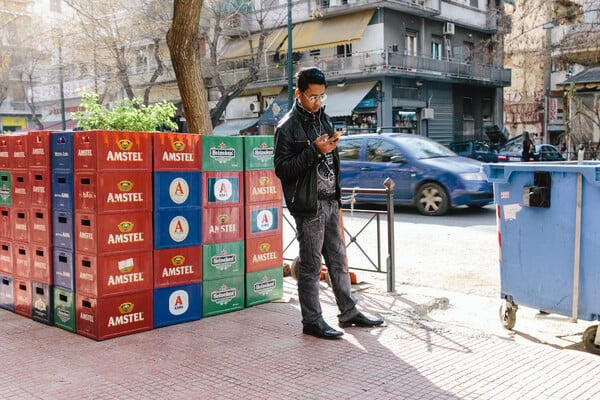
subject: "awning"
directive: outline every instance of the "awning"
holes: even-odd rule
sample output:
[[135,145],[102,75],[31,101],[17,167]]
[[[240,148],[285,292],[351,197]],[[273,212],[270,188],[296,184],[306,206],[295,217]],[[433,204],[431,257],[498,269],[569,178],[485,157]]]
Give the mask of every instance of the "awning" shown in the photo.
[[328,115],[332,117],[346,116],[351,115],[354,108],[358,105],[374,86],[377,82],[363,82],[359,83],[347,84],[344,87],[330,86],[326,89],[327,97],[325,104],[325,110]]
[[284,115],[288,112],[288,92],[285,88],[269,106],[265,111],[258,121],[258,125],[276,126]]
[[258,120],[258,118],[251,119],[228,120],[217,126],[213,130],[213,134],[216,136],[233,136],[238,135],[240,131],[244,130],[254,125]]
[[[43,129],[46,130],[58,131],[62,130],[62,121],[53,121],[49,122],[43,123]],[[70,119],[65,121],[66,131],[71,131],[77,127],[78,121],[75,121]]]
[[[253,34],[251,41],[249,38],[239,39],[233,41],[225,45],[221,52],[220,60],[223,61],[246,58],[251,57],[250,42],[252,42],[252,51],[256,54],[259,44],[260,34]],[[263,52],[269,54],[274,52],[285,38],[287,34],[286,29],[282,28],[273,31],[267,34],[264,39]]]
[[[293,51],[301,51],[339,45],[359,42],[364,32],[374,13],[374,9],[370,10],[341,16],[337,17],[300,23],[294,26],[292,33],[292,43]],[[279,50],[282,52],[287,52],[287,38]]]

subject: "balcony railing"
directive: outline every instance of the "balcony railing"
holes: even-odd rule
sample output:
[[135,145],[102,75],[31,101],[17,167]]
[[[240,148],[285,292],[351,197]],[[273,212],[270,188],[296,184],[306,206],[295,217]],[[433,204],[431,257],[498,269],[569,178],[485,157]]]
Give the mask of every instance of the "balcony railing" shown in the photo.
[[[294,74],[303,67],[316,66],[322,69],[329,78],[372,74],[373,73],[381,73],[403,75],[413,75],[417,77],[441,80],[462,80],[495,86],[509,86],[511,81],[511,70],[493,66],[467,63],[456,60],[433,59],[427,57],[406,55],[400,52],[395,52],[387,50],[375,50],[367,52],[355,53],[348,57],[336,57],[326,58],[322,57],[311,59],[306,58],[294,63]],[[287,80],[287,64],[285,62],[278,64],[271,64],[261,68],[258,79],[254,85],[262,85],[270,83],[279,83]],[[227,85],[233,84],[246,76],[248,72],[244,69],[224,71],[220,73],[223,82]]]

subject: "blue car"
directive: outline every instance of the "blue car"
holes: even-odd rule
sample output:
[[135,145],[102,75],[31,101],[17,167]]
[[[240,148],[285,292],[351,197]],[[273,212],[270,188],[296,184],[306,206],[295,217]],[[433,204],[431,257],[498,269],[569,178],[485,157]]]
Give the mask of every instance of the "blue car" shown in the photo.
[[[535,144],[535,147],[533,155],[533,161],[541,161],[545,162],[550,161],[564,161],[566,160],[558,150],[554,146],[547,144]],[[498,161],[503,162],[519,162],[523,161],[522,154],[522,145],[520,141],[516,141],[502,148],[498,155]]]
[[474,141],[455,142],[448,145],[448,148],[461,156],[485,162],[498,162],[498,155],[487,142],[474,140]]
[[[451,207],[465,205],[472,207],[481,207],[493,202],[493,190],[481,168],[482,162],[459,156],[444,146],[427,138],[410,134],[362,134],[341,137],[338,147],[341,161],[341,185],[345,188],[357,187],[382,189],[384,180],[389,177],[395,182],[394,195],[395,204],[414,205],[424,215],[436,216],[445,214]],[[363,195],[356,195],[357,202],[374,203],[381,203],[386,201],[385,197],[378,195]]]

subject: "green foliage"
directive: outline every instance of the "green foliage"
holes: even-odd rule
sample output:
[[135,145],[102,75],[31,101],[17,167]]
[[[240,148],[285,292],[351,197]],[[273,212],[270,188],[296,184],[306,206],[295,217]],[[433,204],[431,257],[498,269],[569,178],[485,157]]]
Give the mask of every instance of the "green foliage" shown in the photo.
[[80,107],[84,108],[85,112],[79,111],[71,114],[73,119],[79,119],[77,127],[84,130],[94,130],[141,131],[145,132],[154,131],[163,127],[167,129],[176,130],[178,125],[171,119],[175,116],[176,108],[174,104],[165,101],[149,106],[145,106],[139,98],[119,100],[111,111],[97,102],[99,97],[97,93],[93,93],[83,92]]

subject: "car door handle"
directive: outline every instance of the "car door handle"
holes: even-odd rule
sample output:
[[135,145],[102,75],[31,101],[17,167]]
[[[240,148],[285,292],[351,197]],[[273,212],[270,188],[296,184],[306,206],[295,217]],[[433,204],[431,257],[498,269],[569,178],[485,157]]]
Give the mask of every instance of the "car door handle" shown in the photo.
[[372,169],[369,167],[361,167],[360,170],[363,171],[369,171]]

